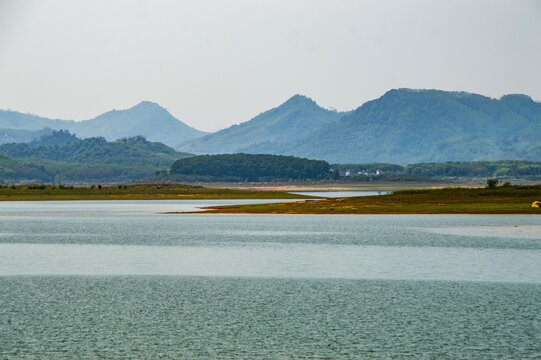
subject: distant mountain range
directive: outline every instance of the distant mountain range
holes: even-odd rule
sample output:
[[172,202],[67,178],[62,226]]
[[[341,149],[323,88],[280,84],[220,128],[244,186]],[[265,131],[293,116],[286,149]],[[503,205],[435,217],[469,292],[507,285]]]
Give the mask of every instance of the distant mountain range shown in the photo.
[[[108,112],[94,119],[80,122],[47,119],[36,116],[0,110],[0,141],[18,136],[24,137],[28,143],[33,131],[44,128],[69,130],[81,137],[103,136],[109,140],[141,134],[152,141],[159,141],[182,151],[198,154],[243,153],[289,155],[325,160],[334,163],[355,163],[382,162],[403,164],[425,162],[465,161],[509,159],[541,160],[541,104],[524,95],[508,95],[495,99],[471,93],[432,90],[392,89],[377,99],[367,102],[353,111],[339,112],[322,108],[306,96],[296,95],[277,107],[262,113],[250,120],[211,134],[207,134],[189,127],[173,117],[156,103],[144,102],[128,110]],[[27,129],[18,134],[6,129]]]
[[[127,110],[113,110],[100,115],[93,119],[82,121],[76,121],[52,119],[8,110],[0,110],[0,144],[8,141],[2,141],[2,132],[8,129],[40,130],[46,128],[58,130],[67,130],[81,138],[86,138],[100,136],[111,142],[120,138],[142,135],[151,141],[158,141],[170,146],[175,147],[188,140],[203,136],[208,134],[195,129],[185,124],[171,115],[168,111],[157,104],[152,102],[145,101]],[[28,137],[28,133],[13,134],[9,133],[3,137],[12,137],[17,142],[24,142],[17,135]]]
[[524,95],[506,95],[499,99],[494,99],[471,93],[430,90],[418,90],[401,89],[390,91],[378,99],[368,102],[336,122],[320,130],[308,139],[281,147],[280,153],[324,159],[331,162],[370,162],[375,161],[405,164],[419,162],[466,161],[481,160],[512,159],[541,160],[541,104]]
[[[420,162],[464,161],[510,159],[541,160],[541,105],[525,95],[508,95],[495,99],[471,93],[428,90],[394,89],[377,99],[366,103],[350,113],[335,113],[320,107],[308,98],[296,96],[277,108],[270,110],[247,122],[184,144],[181,149],[195,153],[240,152],[291,155],[324,160],[335,163],[386,162],[404,164]],[[272,127],[267,125],[278,117],[280,126]],[[292,132],[296,135],[291,135],[292,129],[299,129],[310,121],[310,126]],[[250,129],[244,142],[242,129]],[[312,120],[318,114],[319,121]]]

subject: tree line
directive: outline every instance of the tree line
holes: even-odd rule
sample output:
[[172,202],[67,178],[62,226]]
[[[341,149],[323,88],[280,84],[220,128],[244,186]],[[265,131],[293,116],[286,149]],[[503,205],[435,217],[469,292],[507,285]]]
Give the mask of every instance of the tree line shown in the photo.
[[300,180],[305,179],[323,179],[329,177],[331,173],[330,166],[326,161],[318,160],[312,160],[290,156],[260,154],[258,155],[240,153],[236,154],[208,155],[203,155],[186,158],[175,161],[171,167],[170,174],[177,175],[199,176],[216,181],[272,181],[296,179]]
[[541,176],[541,162],[537,162],[521,160],[502,160],[498,161],[455,162],[410,164],[404,169],[404,173],[408,174],[435,177],[532,177]]

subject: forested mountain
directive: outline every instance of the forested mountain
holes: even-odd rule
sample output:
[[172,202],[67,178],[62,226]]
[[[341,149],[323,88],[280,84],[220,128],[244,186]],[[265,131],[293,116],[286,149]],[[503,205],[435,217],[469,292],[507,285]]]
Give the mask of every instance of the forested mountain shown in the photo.
[[141,135],[151,141],[161,142],[169,146],[174,147],[185,141],[205,135],[205,133],[190,127],[172,116],[167,110],[155,103],[146,101],[126,110],[114,110],[101,115],[91,120],[87,121],[78,122],[71,131],[80,137],[92,137],[101,136],[110,141],[125,137],[131,137]]
[[0,128],[13,129],[37,130],[45,128],[68,130],[81,138],[95,137],[100,136],[110,141],[125,137],[144,136],[152,141],[158,141],[170,146],[176,146],[182,142],[202,136],[207,133],[192,128],[175,118],[165,109],[155,103],[146,101],[126,110],[112,110],[93,119],[78,122],[66,120],[54,120],[28,114],[5,110],[0,110]]
[[110,182],[131,181],[135,179],[152,175],[159,170],[168,169],[175,160],[192,155],[177,152],[173,149],[161,143],[147,141],[142,137],[124,138],[109,143],[102,137],[79,139],[65,131],[58,131],[31,143],[5,144],[0,145],[0,183],[13,182],[78,182],[82,183],[96,181]]
[[389,91],[380,98],[366,103],[354,111],[337,121],[326,126],[308,138],[273,149],[274,153],[316,158],[339,163],[352,162],[387,162],[405,164],[416,162],[466,161],[473,160],[514,159],[541,160],[541,104],[524,95],[506,95],[499,99],[494,99],[471,93],[424,90],[397,89]]
[[202,153],[211,154],[240,152],[248,148],[251,153],[264,153],[267,148],[279,148],[284,143],[294,142],[307,137],[312,133],[322,127],[338,120],[344,113],[328,110],[319,106],[310,98],[300,95],[295,95],[281,105],[265,112],[248,121],[186,143],[179,149],[193,153]]

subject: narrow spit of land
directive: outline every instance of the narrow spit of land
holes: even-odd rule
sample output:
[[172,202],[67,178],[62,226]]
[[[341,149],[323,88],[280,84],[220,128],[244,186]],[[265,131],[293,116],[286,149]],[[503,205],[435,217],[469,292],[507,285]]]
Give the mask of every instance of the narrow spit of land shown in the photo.
[[317,198],[275,191],[260,191],[238,190],[223,188],[213,188],[176,184],[139,184],[137,185],[123,185],[105,186],[97,185],[81,187],[58,185],[42,185],[0,186],[0,201],[28,201],[51,200],[169,200],[174,199],[178,200],[225,199],[286,199]]
[[399,191],[386,195],[318,200],[308,200],[297,202],[225,206],[203,208],[205,213],[247,213],[270,214],[541,214],[541,208],[532,207],[533,201],[541,201],[541,185],[534,186],[507,186],[495,188],[452,188]]

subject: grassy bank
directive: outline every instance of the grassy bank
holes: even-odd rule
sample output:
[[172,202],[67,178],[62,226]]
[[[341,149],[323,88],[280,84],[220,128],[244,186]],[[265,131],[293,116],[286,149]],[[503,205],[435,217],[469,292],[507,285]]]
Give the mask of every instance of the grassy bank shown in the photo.
[[106,186],[96,185],[84,187],[78,187],[58,185],[40,185],[0,186],[0,201],[24,201],[47,200],[140,200],[181,199],[273,199],[310,198],[305,196],[273,191],[259,191],[237,190],[222,188],[213,188],[176,184],[140,184],[136,185],[122,185]]
[[207,212],[214,213],[270,213],[293,214],[541,214],[541,208],[531,208],[532,201],[541,200],[541,185],[536,186],[508,186],[491,189],[479,188],[452,188],[417,190],[405,190],[386,195],[364,197],[344,198],[310,201],[312,200],[290,203],[281,203],[227,206],[207,208]]

